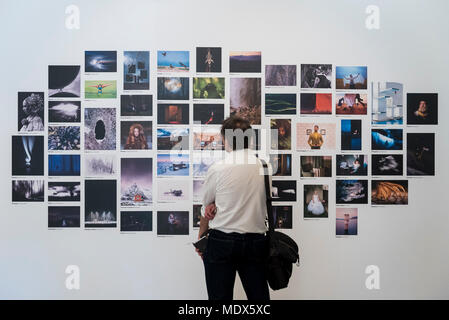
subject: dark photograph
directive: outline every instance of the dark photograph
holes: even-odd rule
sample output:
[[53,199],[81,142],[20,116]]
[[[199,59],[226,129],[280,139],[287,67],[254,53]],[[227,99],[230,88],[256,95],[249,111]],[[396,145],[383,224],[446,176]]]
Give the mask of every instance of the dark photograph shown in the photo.
[[189,77],[157,77],[157,100],[189,100]]
[[157,235],[189,235],[189,211],[157,211]]
[[272,209],[273,218],[274,222],[274,228],[277,229],[292,229],[292,217],[293,207],[291,206],[273,206]]
[[408,205],[408,180],[372,180],[371,195],[371,205]]
[[297,106],[296,98],[296,94],[273,94],[265,94],[265,115],[295,115]]
[[341,150],[362,150],[362,120],[349,120],[343,119],[345,120],[341,120]]
[[122,117],[135,116],[153,116],[153,102],[152,95],[121,95],[120,106],[120,110],[121,110],[120,114]]
[[185,124],[189,124],[189,104],[158,104],[158,124],[167,124],[174,125]]
[[48,126],[48,151],[67,151],[80,150],[80,126]]
[[85,72],[117,72],[117,51],[85,51]]
[[44,202],[44,180],[12,180],[12,202]]
[[121,211],[120,216],[120,231],[123,232],[152,231],[152,211]]
[[230,115],[244,118],[250,121],[251,125],[261,125],[261,78],[230,78]]
[[435,176],[435,133],[407,133],[407,176]]
[[300,93],[300,113],[304,115],[309,115],[332,114],[332,93]]
[[331,88],[332,74],[332,64],[301,64],[301,88],[314,88],[329,89]]
[[48,114],[49,122],[60,123],[79,123],[81,120],[81,101],[48,101]]
[[407,125],[438,125],[438,93],[407,93]]
[[76,206],[48,206],[48,228],[80,228],[80,207]]
[[403,176],[403,154],[373,154],[371,160],[372,159],[371,163],[372,176]]
[[18,92],[18,128],[19,132],[40,132],[44,131],[44,92]]
[[193,213],[192,218],[193,228],[198,228],[200,227],[201,213],[201,209],[202,205],[200,204],[194,204],[193,207]]
[[48,156],[48,172],[49,176],[80,176],[80,155],[73,154],[63,155],[57,155],[53,154]]
[[152,121],[121,121],[121,150],[152,150]]
[[29,176],[33,175],[35,176],[44,174],[44,136],[34,136],[28,135],[26,136],[12,136],[12,176]]
[[193,118],[194,124],[208,125],[211,124],[221,125],[224,120],[224,104],[193,104]]
[[272,175],[275,176],[291,176],[292,172],[292,155],[290,154],[270,154],[270,163],[273,171]]
[[265,86],[296,86],[297,80],[297,65],[265,65]]
[[297,198],[297,191],[296,180],[273,180],[272,183],[272,197],[273,201],[286,201],[295,202]]
[[48,181],[48,201],[56,202],[61,201],[80,201],[80,195],[81,191],[80,186],[80,182],[59,182]]
[[117,180],[85,180],[84,188],[85,196],[85,228],[115,228],[117,225]]
[[240,51],[237,52],[230,52],[230,58],[229,63],[230,69],[230,73],[261,73],[261,51],[245,51],[247,52]]
[[79,66],[53,65],[55,66],[50,65],[48,68],[48,91],[49,97],[58,98],[67,98],[80,97],[81,84],[80,77],[81,72]]
[[301,156],[300,163],[301,161],[301,169],[300,176],[309,178],[328,177],[332,177],[332,156]]
[[350,204],[354,203],[361,204],[368,204],[368,180],[336,180],[336,204]]
[[336,155],[336,172],[337,176],[367,176],[368,170],[367,155],[353,155],[343,154],[341,155]]
[[222,70],[222,47],[196,47],[196,72],[209,72],[220,73]]
[[124,90],[149,90],[149,51],[124,51],[124,60],[123,64],[124,68],[124,76],[123,80],[124,86]]

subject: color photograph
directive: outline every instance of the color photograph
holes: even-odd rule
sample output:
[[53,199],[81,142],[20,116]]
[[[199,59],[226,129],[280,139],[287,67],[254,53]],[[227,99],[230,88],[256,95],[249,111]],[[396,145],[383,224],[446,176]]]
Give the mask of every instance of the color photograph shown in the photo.
[[336,115],[367,115],[367,94],[342,94],[336,93]]
[[403,102],[403,84],[395,82],[371,82],[371,99],[372,121],[372,125],[403,125],[403,112],[404,107]]
[[221,125],[224,120],[224,104],[193,104],[193,118],[194,124],[209,125]]
[[336,146],[336,127],[335,123],[316,123],[312,122],[306,123],[296,123],[296,136],[297,142],[296,144],[297,150],[335,150]]
[[157,100],[189,100],[189,77],[157,77]]
[[295,115],[296,113],[297,102],[296,101],[296,94],[265,94],[265,115]]
[[272,200],[278,202],[296,202],[297,196],[297,187],[296,180],[272,180]]
[[149,90],[149,58],[150,54],[149,51],[124,51],[124,74],[123,78],[124,90]]
[[332,64],[301,64],[301,88],[304,89],[311,88],[326,89],[330,89],[332,84]]
[[438,125],[438,93],[407,93],[407,125]]
[[84,113],[84,146],[85,150],[116,150],[116,108],[85,108]]
[[352,204],[350,203],[359,204],[368,204],[368,180],[336,180],[336,204]]
[[81,119],[81,101],[48,101],[48,118],[50,123],[80,123]]
[[303,178],[311,178],[328,177],[332,177],[332,156],[300,156],[300,163],[301,167],[300,172],[300,176]]
[[329,185],[304,185],[304,218],[328,218],[328,199]]
[[85,208],[84,212],[85,216],[84,222],[85,224],[85,228],[117,228],[117,180],[85,180],[84,184],[85,200]]
[[336,176],[367,176],[368,170],[367,155],[347,154],[340,154],[336,156]]
[[271,145],[271,150],[291,150],[291,119],[270,119]]
[[382,150],[403,150],[403,129],[372,129],[371,134],[371,149],[375,151]]
[[251,125],[257,125],[261,124],[261,78],[230,78],[230,116],[238,116],[249,120]]
[[341,122],[341,150],[347,151],[350,150],[362,150],[362,120],[352,120],[342,119]]
[[336,66],[336,89],[367,90],[367,66]]
[[117,99],[117,80],[85,80],[85,99]]
[[48,126],[48,150],[53,151],[57,150],[64,151],[80,150],[80,126]]
[[205,72],[209,72],[220,73],[222,70],[222,47],[196,47],[196,72],[200,73]]
[[176,125],[189,124],[189,104],[158,104],[158,124],[167,125]]
[[133,206],[149,206],[152,202],[153,173],[152,164],[152,158],[121,158],[121,168],[120,191],[121,189],[120,204],[122,207]]
[[48,228],[80,228],[80,206],[48,206]]
[[328,115],[332,114],[332,93],[300,93],[300,113],[303,115],[313,115],[328,114]]
[[265,86],[296,86],[297,82],[297,65],[265,65]]
[[292,174],[292,155],[290,154],[270,154],[270,162],[272,169],[272,175],[275,176],[291,176]]
[[189,72],[189,51],[157,51],[157,72]]
[[193,99],[225,99],[225,78],[220,78],[216,77],[212,78],[211,77],[207,78],[203,77],[202,78],[198,77],[193,77]]
[[120,211],[120,232],[137,232],[152,231],[153,224],[152,217],[152,211]]
[[85,51],[85,72],[89,73],[90,72],[117,72],[117,51]]
[[120,139],[121,143],[120,150],[152,150],[152,121],[121,121],[121,134]]
[[80,154],[68,154],[64,155],[58,154],[52,154],[48,156],[48,176],[80,176],[81,163],[80,162]]
[[44,195],[44,180],[12,180],[12,202],[45,202]]
[[435,133],[407,133],[407,176],[435,176]]
[[48,91],[49,97],[56,98],[72,98],[76,97],[79,98],[81,94],[81,69],[79,65],[75,66],[65,65],[48,65]]
[[153,115],[153,99],[152,95],[121,95],[120,102],[120,115],[123,117],[151,116]]
[[44,92],[18,92],[18,132],[44,132]]
[[189,154],[157,154],[157,176],[189,176]]
[[274,228],[277,229],[292,229],[293,210],[293,206],[284,206],[274,205],[276,206],[272,206],[272,212],[274,223]]
[[190,186],[191,180],[167,179],[160,179],[158,182],[158,202],[169,202],[167,203],[173,202],[186,201],[190,199]]
[[230,65],[230,73],[261,73],[261,51],[231,51],[230,54],[229,67]]
[[403,165],[403,154],[373,154],[371,158],[372,176],[401,176],[404,174]]
[[157,150],[189,150],[189,128],[185,127],[157,127]]
[[408,180],[372,180],[371,189],[371,205],[408,205]]
[[157,211],[157,235],[189,235],[189,211]]
[[12,136],[12,176],[33,176],[44,175],[44,136],[37,136],[28,135],[24,136]]
[[357,227],[358,229],[358,208],[336,208],[336,236],[356,236],[358,232]]

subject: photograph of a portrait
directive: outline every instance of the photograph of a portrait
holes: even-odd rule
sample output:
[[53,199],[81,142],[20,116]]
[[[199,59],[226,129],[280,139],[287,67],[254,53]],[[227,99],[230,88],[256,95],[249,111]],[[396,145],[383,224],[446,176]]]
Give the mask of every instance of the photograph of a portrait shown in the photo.
[[298,122],[296,125],[296,146],[297,150],[327,150],[325,151],[335,150],[336,146],[336,123],[312,122]]
[[332,156],[326,156],[300,156],[300,166],[301,164],[300,173],[301,178],[311,178],[328,177],[332,177]]
[[271,150],[291,150],[291,119],[271,119],[270,122],[271,144]]
[[152,121],[121,121],[120,125],[121,129],[121,147],[120,145],[121,150],[152,150]]
[[44,92],[18,92],[18,132],[44,132]]
[[438,93],[407,93],[407,125],[438,125]]
[[153,225],[152,211],[120,211],[120,232],[139,232],[152,231]]
[[293,219],[293,206],[289,205],[276,205],[272,206],[272,212],[274,223],[274,228],[277,229],[292,229]]

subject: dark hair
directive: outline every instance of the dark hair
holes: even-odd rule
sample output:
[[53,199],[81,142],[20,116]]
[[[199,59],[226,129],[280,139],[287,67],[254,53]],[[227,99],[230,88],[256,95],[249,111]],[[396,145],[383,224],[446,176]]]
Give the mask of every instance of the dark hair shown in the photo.
[[[226,139],[226,134],[228,134],[228,137],[232,137],[232,143],[228,143],[232,148],[233,150],[248,149],[249,145],[250,139],[254,133],[251,126],[249,121],[245,119],[235,116],[231,116],[224,120],[221,129],[221,133],[224,142]],[[243,137],[243,145],[241,142],[242,140],[238,139],[239,137]]]

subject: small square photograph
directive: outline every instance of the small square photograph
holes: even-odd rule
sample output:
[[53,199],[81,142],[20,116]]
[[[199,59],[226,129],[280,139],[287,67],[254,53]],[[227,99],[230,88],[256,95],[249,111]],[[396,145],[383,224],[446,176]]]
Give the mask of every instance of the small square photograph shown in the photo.
[[362,150],[362,120],[352,120],[342,119],[341,122],[341,150]]
[[230,78],[230,115],[244,118],[250,121],[251,125],[261,125],[261,78]]
[[149,51],[124,51],[124,74],[123,78],[124,90],[149,90],[149,58],[150,54]]
[[209,72],[220,73],[222,70],[222,47],[196,47],[196,72]]
[[223,152],[195,152],[193,155],[192,161],[193,165],[193,176],[197,178],[200,178],[205,177],[210,166],[214,163],[223,159],[225,157],[224,156]]
[[80,228],[80,206],[48,206],[48,228]]
[[220,127],[212,127],[208,126],[206,127],[203,126],[199,127],[193,127],[193,150],[223,150],[224,146],[222,137]]
[[349,204],[353,203],[358,204],[368,204],[368,180],[363,180],[355,179],[353,180],[336,180],[336,204]]
[[81,190],[81,186],[79,181],[70,182],[50,181],[48,183],[48,202],[76,202],[80,201]]
[[296,145],[298,150],[335,150],[336,146],[336,127],[335,123],[313,123],[315,122],[303,123],[296,123],[296,137],[297,141]]
[[328,193],[329,189],[328,185],[304,185],[304,218],[328,218]]
[[201,209],[202,205],[200,204],[194,204],[193,207],[193,213],[192,218],[193,228],[196,229],[200,227],[201,213]]
[[336,208],[336,236],[352,236],[357,235],[358,218],[358,208]]
[[80,150],[80,126],[48,126],[48,151],[67,151]]
[[80,154],[68,154],[64,155],[58,154],[52,154],[48,156],[48,176],[80,176]]
[[292,155],[290,154],[270,154],[270,162],[272,169],[272,175],[275,176],[291,176],[292,172]]
[[328,177],[332,177],[332,156],[301,156],[300,159],[301,165],[300,176],[304,178],[305,177],[309,178]]
[[189,235],[189,211],[157,211],[157,235]]
[[297,65],[265,65],[265,86],[296,86],[297,82]]
[[272,180],[272,200],[276,202],[296,202],[297,196],[297,191],[296,180]]
[[207,77],[209,78],[201,77],[193,77],[193,99],[225,99],[225,78],[213,77]]
[[121,150],[152,150],[152,121],[121,121]]
[[277,206],[272,206],[272,211],[274,223],[274,228],[277,229],[292,229],[292,217],[293,207],[291,206],[281,206],[275,205]]
[[336,156],[336,172],[337,176],[367,176],[368,172],[368,165],[367,161],[368,155],[345,154],[341,154]]
[[48,101],[48,118],[50,123],[81,123],[81,101]]
[[115,154],[111,154],[107,153],[108,154],[83,154],[84,164],[84,175],[87,177],[102,177],[115,176],[117,173],[117,159]]
[[158,124],[167,125],[172,125],[189,124],[189,104],[158,104]]
[[196,202],[202,202],[203,194],[204,179],[196,179],[194,180],[193,181],[193,201]]
[[79,98],[81,94],[81,69],[79,65],[48,65],[48,91],[49,97],[56,98],[72,98],[76,97]]
[[160,179],[158,182],[158,202],[173,202],[186,201],[190,199],[190,185],[191,181],[189,180]]
[[336,66],[336,89],[367,90],[367,66]]
[[404,171],[403,170],[403,154],[373,154],[371,158],[372,176],[402,176]]
[[44,202],[44,180],[12,180],[12,202]]
[[229,67],[230,65],[230,73],[261,73],[261,51],[231,51],[230,54]]
[[116,108],[85,108],[84,113],[84,146],[85,150],[116,150]]
[[85,72],[117,72],[117,51],[85,51]]
[[190,62],[189,55],[189,51],[157,51],[157,72],[189,72]]
[[435,133],[407,133],[407,176],[435,176]]
[[336,93],[336,115],[367,115],[367,94],[347,94],[349,93],[344,94]]
[[120,108],[120,115],[123,117],[152,116],[153,114],[153,102],[152,95],[142,95],[121,95]]
[[131,232],[148,231],[152,231],[153,224],[152,217],[152,211],[120,211],[120,232]]
[[296,94],[269,94],[265,94],[265,115],[295,115],[296,113],[297,102],[296,101]]
[[300,109],[301,114],[306,115],[332,114],[332,93],[300,93]]
[[193,104],[193,118],[194,124],[209,125],[221,125],[224,120],[224,104]]
[[157,127],[157,150],[189,150],[189,127]]
[[438,125],[438,93],[407,93],[407,125]]
[[382,150],[403,150],[403,129],[372,129],[371,134],[371,149],[375,151]]
[[157,100],[189,100],[189,77],[157,77]]
[[85,99],[117,99],[117,80],[85,80]]
[[44,136],[34,136],[29,135],[25,136],[12,136],[12,176],[35,176],[44,175]]
[[332,64],[301,64],[301,88],[305,89],[310,88],[331,89],[332,79]]
[[117,180],[85,180],[84,186],[85,198],[85,228],[117,228]]
[[157,176],[189,176],[189,154],[157,154]]
[[120,191],[121,189],[120,204],[123,207],[127,206],[131,207],[134,206],[138,207],[151,205],[152,201],[153,175],[152,158],[121,158],[121,168]]
[[372,180],[371,189],[371,205],[408,205],[408,180]]
[[44,132],[44,92],[18,92],[18,132]]
[[395,82],[377,82],[375,83],[371,82],[371,98],[372,120],[372,125],[403,125],[403,84]]
[[291,119],[270,119],[271,145],[271,150],[291,150]]

